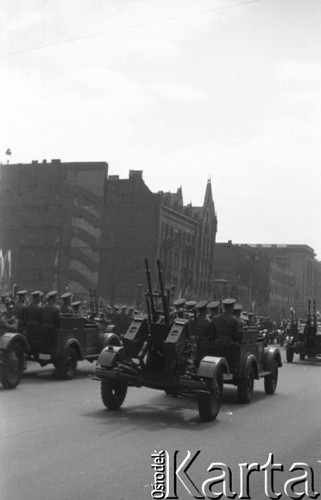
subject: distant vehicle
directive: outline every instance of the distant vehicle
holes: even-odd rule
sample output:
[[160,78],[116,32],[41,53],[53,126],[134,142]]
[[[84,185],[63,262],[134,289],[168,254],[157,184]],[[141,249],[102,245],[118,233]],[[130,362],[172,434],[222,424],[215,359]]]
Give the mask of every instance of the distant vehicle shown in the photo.
[[313,306],[314,310],[312,316],[311,311],[311,301],[308,301],[308,310],[307,319],[305,323],[300,322],[297,328],[289,332],[286,341],[286,356],[287,362],[292,363],[295,353],[299,355],[300,360],[309,359],[321,356],[321,333],[320,325],[317,321],[316,316],[316,311],[315,300]]
[[83,317],[62,315],[60,329],[37,326],[27,330],[26,334],[16,333],[4,333],[0,338],[0,379],[2,386],[6,389],[13,389],[20,383],[27,360],[37,361],[42,367],[52,363],[63,379],[72,379],[77,369],[78,360],[87,360],[91,362],[97,359],[102,348],[107,345],[120,345],[120,338],[112,331],[112,327],[108,327],[106,331],[102,331],[98,324]]

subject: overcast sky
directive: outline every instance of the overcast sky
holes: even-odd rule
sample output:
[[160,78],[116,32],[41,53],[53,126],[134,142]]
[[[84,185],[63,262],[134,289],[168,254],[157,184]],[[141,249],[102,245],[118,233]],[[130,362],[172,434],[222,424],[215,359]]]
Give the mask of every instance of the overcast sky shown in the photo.
[[6,0],[0,0],[0,111],[0,162],[7,162],[6,149],[12,149],[11,163],[58,158],[64,161],[106,161],[109,165],[109,173],[127,177],[130,169],[143,170],[144,181],[152,191],[175,191],[182,185],[184,204],[202,205],[207,179],[211,177],[215,207],[218,217],[218,241],[231,240],[236,243],[273,243],[308,244],[321,256],[321,0]]

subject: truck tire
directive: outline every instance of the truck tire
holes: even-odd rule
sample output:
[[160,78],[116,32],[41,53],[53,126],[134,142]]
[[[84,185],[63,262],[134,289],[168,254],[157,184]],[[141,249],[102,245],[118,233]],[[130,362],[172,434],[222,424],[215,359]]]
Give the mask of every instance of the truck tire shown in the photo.
[[221,370],[218,370],[211,382],[211,393],[208,394],[204,393],[198,394],[198,408],[200,419],[205,422],[214,421],[218,414],[221,406],[223,391],[223,374]]
[[286,359],[288,363],[292,363],[294,355],[294,353],[292,349],[286,349]]
[[274,359],[272,363],[271,369],[271,373],[268,375],[264,377],[264,383],[265,393],[268,394],[273,394],[275,391],[277,386],[278,378],[278,365],[276,360]]
[[24,352],[21,344],[17,342],[13,342],[6,351],[3,351],[3,361],[0,367],[0,371],[1,383],[4,389],[14,389],[19,383],[22,377],[24,369]]
[[127,392],[127,383],[116,380],[103,380],[101,383],[101,398],[103,403],[107,409],[113,410],[117,410],[122,404],[126,396]]
[[70,346],[64,352],[62,357],[58,359],[55,363],[57,369],[61,378],[64,379],[69,380],[73,379],[77,369],[77,365],[78,357],[77,353],[74,347]]
[[246,371],[245,376],[238,381],[237,389],[238,399],[240,403],[245,404],[249,403],[252,399],[254,386],[254,372],[253,368],[251,364],[249,364],[246,369]]

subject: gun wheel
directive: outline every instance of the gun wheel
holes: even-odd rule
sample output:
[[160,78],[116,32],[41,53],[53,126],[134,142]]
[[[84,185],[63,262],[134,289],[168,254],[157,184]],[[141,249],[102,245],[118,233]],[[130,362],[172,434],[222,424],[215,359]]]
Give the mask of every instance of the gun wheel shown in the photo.
[[249,403],[252,399],[254,386],[254,373],[252,365],[249,365],[246,370],[245,377],[240,379],[238,383],[237,389],[238,397],[239,402],[245,404]]
[[292,349],[287,349],[286,352],[286,359],[288,363],[292,363],[294,355],[294,353]]
[[271,373],[264,378],[264,386],[266,394],[273,394],[275,391],[277,386],[278,378],[278,365],[276,360],[273,360],[272,366],[271,369]]
[[3,360],[0,366],[0,376],[2,385],[4,389],[14,389],[19,383],[22,377],[24,369],[24,352],[22,346],[18,342],[14,342],[7,350],[2,353]]
[[202,393],[198,395],[198,408],[200,419],[205,422],[211,421],[215,420],[219,412],[221,406],[223,391],[223,374],[220,369],[214,376],[211,382],[211,392],[208,394]]
[[127,392],[127,383],[116,380],[103,380],[101,383],[101,395],[102,401],[106,408],[113,410],[117,410],[122,404],[126,396]]

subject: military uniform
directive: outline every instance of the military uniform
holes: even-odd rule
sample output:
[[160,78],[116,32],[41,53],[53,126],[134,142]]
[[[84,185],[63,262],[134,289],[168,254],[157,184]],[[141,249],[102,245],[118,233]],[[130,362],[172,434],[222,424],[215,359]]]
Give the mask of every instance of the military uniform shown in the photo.
[[208,319],[211,320],[217,315],[219,314],[220,302],[221,301],[211,301],[207,306],[208,311],[209,309]]
[[60,313],[65,314],[72,315],[74,314],[74,310],[71,304],[71,293],[69,292],[65,292],[67,293],[62,294],[61,298],[63,301],[63,303],[60,308]]
[[234,315],[237,319],[239,323],[240,329],[241,331],[245,326],[246,328],[247,324],[245,320],[243,319],[241,314],[242,312],[242,305],[237,303],[234,305],[234,309],[233,311]]
[[32,303],[27,306],[25,310],[25,324],[27,328],[40,325],[40,302],[41,292],[39,291],[35,291],[31,293],[32,299]]
[[80,309],[81,301],[73,301],[71,305],[73,309],[73,313],[76,315],[80,315]]
[[239,323],[237,319],[233,314],[234,305],[236,301],[232,299],[225,299],[223,302],[224,312],[214,317],[212,321],[214,329],[215,343],[229,344],[239,340],[239,336],[241,328]]
[[43,327],[50,328],[60,328],[60,308],[56,303],[57,291],[52,291],[47,294],[47,298],[48,302],[41,307],[40,313],[41,323]]
[[122,335],[126,333],[129,326],[129,318],[126,312],[126,308],[124,305],[121,309],[121,311],[118,316],[118,333]]
[[212,332],[211,323],[206,316],[207,301],[199,301],[195,306],[197,314],[196,318],[192,320],[191,325],[191,330],[192,334],[198,342],[207,342],[212,337]]
[[18,324],[18,332],[22,333],[24,331],[25,325],[25,311],[26,309],[25,300],[27,292],[26,290],[22,290],[17,292],[18,299],[13,308],[13,315],[17,318]]

